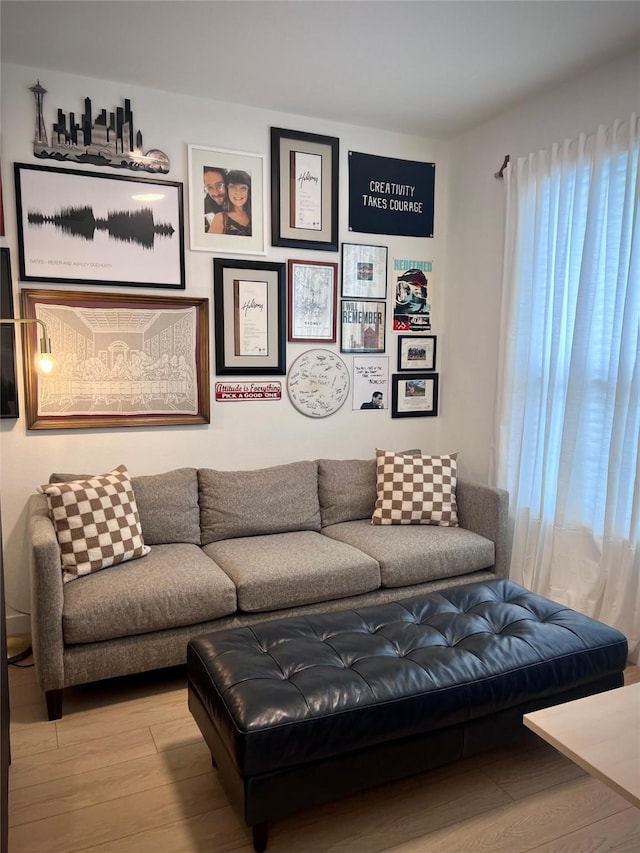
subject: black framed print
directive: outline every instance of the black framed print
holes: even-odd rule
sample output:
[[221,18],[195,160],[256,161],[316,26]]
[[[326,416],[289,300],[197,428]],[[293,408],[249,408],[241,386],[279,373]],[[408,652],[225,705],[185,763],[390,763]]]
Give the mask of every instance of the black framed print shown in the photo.
[[421,417],[438,416],[439,374],[413,373],[406,373],[392,375],[392,418],[413,417]]
[[398,340],[398,360],[397,367],[398,371],[434,371],[436,367],[436,335],[399,335]]
[[[15,324],[0,324],[0,377],[1,381],[0,402],[0,418],[17,418],[19,414],[18,392],[15,359],[15,343],[16,331]],[[5,247],[0,247],[0,318],[9,319],[14,319],[12,282],[9,249]]]
[[271,135],[272,246],[333,251],[338,251],[338,202],[339,138],[272,127]]
[[285,263],[214,258],[214,290],[216,375],[284,375],[286,371],[286,331],[285,324],[286,304],[285,281]]
[[16,190],[20,276],[22,281],[115,285],[185,289],[183,190],[182,183],[15,163],[14,167]]
[[383,353],[385,349],[386,301],[341,300],[341,352],[348,353]]

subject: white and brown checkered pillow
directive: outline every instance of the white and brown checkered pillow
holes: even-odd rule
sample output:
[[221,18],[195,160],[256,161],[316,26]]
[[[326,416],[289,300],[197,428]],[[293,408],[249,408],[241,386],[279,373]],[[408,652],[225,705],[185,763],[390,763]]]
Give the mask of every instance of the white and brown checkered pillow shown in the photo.
[[48,499],[50,517],[53,522],[60,547],[64,582],[148,554],[150,550],[144,543],[136,502],[129,474],[125,466],[120,466],[110,473],[85,480],[79,480],[56,484],[46,484],[39,489]]
[[371,522],[376,525],[397,524],[423,524],[458,527],[456,495],[457,467],[457,454],[441,456],[409,456],[376,449],[377,498]]

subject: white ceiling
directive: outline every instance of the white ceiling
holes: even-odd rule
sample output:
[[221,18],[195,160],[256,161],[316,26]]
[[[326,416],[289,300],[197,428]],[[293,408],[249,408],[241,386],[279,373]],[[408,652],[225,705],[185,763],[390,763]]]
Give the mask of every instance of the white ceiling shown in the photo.
[[448,138],[531,96],[640,47],[640,3],[635,0],[522,0],[499,2],[481,0],[144,0],[4,0],[0,4],[2,35],[2,60],[41,68],[43,86],[49,69],[330,120],[436,138]]

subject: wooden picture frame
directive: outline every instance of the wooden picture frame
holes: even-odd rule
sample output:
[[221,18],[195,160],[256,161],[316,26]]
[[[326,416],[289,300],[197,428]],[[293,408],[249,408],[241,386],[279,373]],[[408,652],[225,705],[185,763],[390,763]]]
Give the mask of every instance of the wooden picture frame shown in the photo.
[[214,258],[215,341],[216,375],[284,375],[286,371],[286,338],[285,323],[286,305],[285,282],[285,263]]
[[330,251],[338,251],[338,208],[339,138],[271,127],[271,160],[272,246]]
[[406,371],[434,371],[436,367],[436,351],[437,337],[433,335],[398,335],[398,355],[397,368],[399,372]]
[[361,354],[368,353],[384,353],[385,349],[386,319],[386,301],[343,300],[341,302],[341,352]]
[[336,336],[337,263],[288,259],[288,341],[295,342],[335,343]]
[[14,167],[16,194],[20,279],[27,282],[77,283],[83,285],[109,285],[185,289],[183,198],[182,184],[170,181],[15,163]]
[[[262,154],[189,144],[188,151],[190,248],[195,251],[216,252],[221,253],[266,255],[266,171],[265,158]],[[243,199],[249,222],[234,218],[229,190],[229,177],[235,187],[247,186],[247,192],[236,198],[240,203]],[[208,229],[213,226],[222,228],[222,233],[210,233]],[[212,223],[217,214],[217,226]]]
[[387,296],[387,266],[388,248],[384,246],[342,243],[342,287],[341,298],[370,299],[384,300]]
[[22,318],[40,319],[46,326],[57,368],[47,377],[39,377],[32,364],[38,350],[39,324],[26,324],[23,331],[27,425],[28,429],[58,429],[188,425],[209,423],[209,299],[114,293],[91,293],[84,291],[51,291],[35,289],[21,291]]
[[432,417],[438,415],[439,378],[438,373],[427,373],[421,372],[396,374],[392,375],[392,418],[413,417]]

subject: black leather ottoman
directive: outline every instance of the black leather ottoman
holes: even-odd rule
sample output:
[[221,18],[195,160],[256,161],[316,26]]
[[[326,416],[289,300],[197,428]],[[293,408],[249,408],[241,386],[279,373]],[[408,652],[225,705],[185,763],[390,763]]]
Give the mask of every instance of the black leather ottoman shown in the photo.
[[522,732],[522,713],[621,686],[628,651],[625,637],[614,629],[528,591],[508,580],[465,585],[380,606],[285,619],[210,634],[190,641],[187,656],[189,707],[205,739],[229,796],[252,831],[255,851],[266,849],[267,822],[338,797],[447,763],[504,743]]

